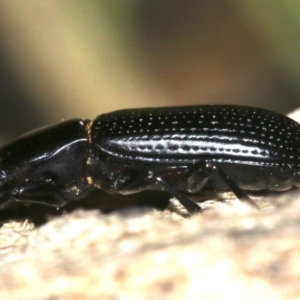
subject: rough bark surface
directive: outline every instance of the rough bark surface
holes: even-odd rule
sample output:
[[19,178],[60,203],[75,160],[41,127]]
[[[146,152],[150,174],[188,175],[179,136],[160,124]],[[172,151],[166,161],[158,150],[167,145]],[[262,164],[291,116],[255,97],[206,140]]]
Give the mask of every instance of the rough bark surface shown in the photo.
[[[78,210],[50,220],[41,227],[35,228],[27,220],[22,223],[12,222],[4,224],[0,230],[0,299],[26,300],[31,299],[151,299],[158,298],[164,299],[299,299],[300,265],[300,201],[292,201],[295,195],[285,197],[268,199],[269,203],[261,212],[256,212],[232,200],[226,204],[207,201],[206,206],[214,204],[214,208],[205,210],[204,214],[186,218],[182,217],[175,204],[163,213],[155,211],[148,211],[102,215],[97,211]],[[263,206],[265,199],[260,199],[256,202]]]

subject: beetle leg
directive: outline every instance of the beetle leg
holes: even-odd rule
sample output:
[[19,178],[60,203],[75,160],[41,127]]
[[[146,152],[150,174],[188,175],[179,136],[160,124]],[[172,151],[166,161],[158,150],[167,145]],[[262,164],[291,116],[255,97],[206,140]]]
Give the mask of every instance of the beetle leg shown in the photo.
[[223,170],[221,167],[213,165],[211,165],[210,168],[212,168],[217,175],[224,181],[229,188],[235,195],[239,200],[244,202],[254,208],[259,209],[259,206],[252,200],[249,197],[243,190],[241,190],[231,177],[225,172]]
[[162,186],[173,196],[178,199],[181,204],[186,208],[188,212],[192,213],[201,212],[201,207],[199,206],[194,202],[182,193],[179,192],[163,180],[162,181],[161,177],[156,177],[156,183]]
[[188,178],[188,191],[193,193],[198,192],[203,188],[209,179],[213,174],[217,174],[219,177],[228,187],[235,195],[238,199],[259,210],[259,207],[254,201],[250,199],[248,195],[242,190],[239,187],[231,177],[219,166],[214,165],[212,162],[206,162],[205,164],[202,162],[199,164],[194,165],[192,169],[190,170],[190,174]]
[[63,206],[67,202],[63,195],[59,191],[53,184],[50,184],[38,182],[32,182],[28,184],[15,187],[12,191],[11,197],[16,201],[19,202],[37,203],[42,204],[58,207]]

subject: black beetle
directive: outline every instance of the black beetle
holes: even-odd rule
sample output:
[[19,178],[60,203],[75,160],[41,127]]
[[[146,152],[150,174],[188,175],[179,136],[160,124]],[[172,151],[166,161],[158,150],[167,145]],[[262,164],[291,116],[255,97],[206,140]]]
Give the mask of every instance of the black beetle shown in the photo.
[[229,188],[238,198],[257,208],[255,203],[245,194],[244,190],[269,190],[282,191],[300,185],[300,124],[282,115],[262,109],[238,106],[221,105],[133,109],[116,111],[98,116],[94,121],[74,119],[31,132],[0,148],[0,206],[4,207],[9,201],[34,202],[59,207],[70,201],[83,197],[92,190],[99,188],[110,193],[131,194],[147,189],[164,189],[177,198],[190,213],[202,210],[199,206],[187,197],[185,193],[198,193],[205,185],[217,190]]

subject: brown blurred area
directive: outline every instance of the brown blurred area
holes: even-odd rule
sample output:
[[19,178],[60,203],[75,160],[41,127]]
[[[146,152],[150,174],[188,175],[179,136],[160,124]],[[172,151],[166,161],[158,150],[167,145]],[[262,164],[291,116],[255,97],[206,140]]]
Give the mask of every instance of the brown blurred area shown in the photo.
[[99,114],[118,109],[136,107],[226,103],[257,106],[285,113],[299,106],[300,87],[298,83],[297,39],[298,19],[295,15],[296,2],[291,1],[288,6],[283,1],[275,7],[271,1],[265,1],[261,8],[258,0],[255,5],[245,0],[243,6],[237,1],[206,0],[168,1],[155,0],[115,1],[19,1],[2,0],[0,4],[0,131],[1,143],[34,128],[73,117],[92,118]]

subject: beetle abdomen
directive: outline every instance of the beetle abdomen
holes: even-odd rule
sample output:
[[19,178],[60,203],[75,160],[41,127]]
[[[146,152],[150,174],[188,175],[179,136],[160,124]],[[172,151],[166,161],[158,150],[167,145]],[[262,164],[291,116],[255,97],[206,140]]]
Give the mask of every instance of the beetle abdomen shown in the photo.
[[165,163],[181,162],[185,163],[194,162],[204,159],[224,163],[240,163],[265,166],[294,166],[298,161],[299,153],[300,125],[287,117],[261,109],[237,106],[215,106],[196,106],[123,110],[98,116],[92,125],[92,140],[98,149],[109,156],[125,158],[132,160]]

